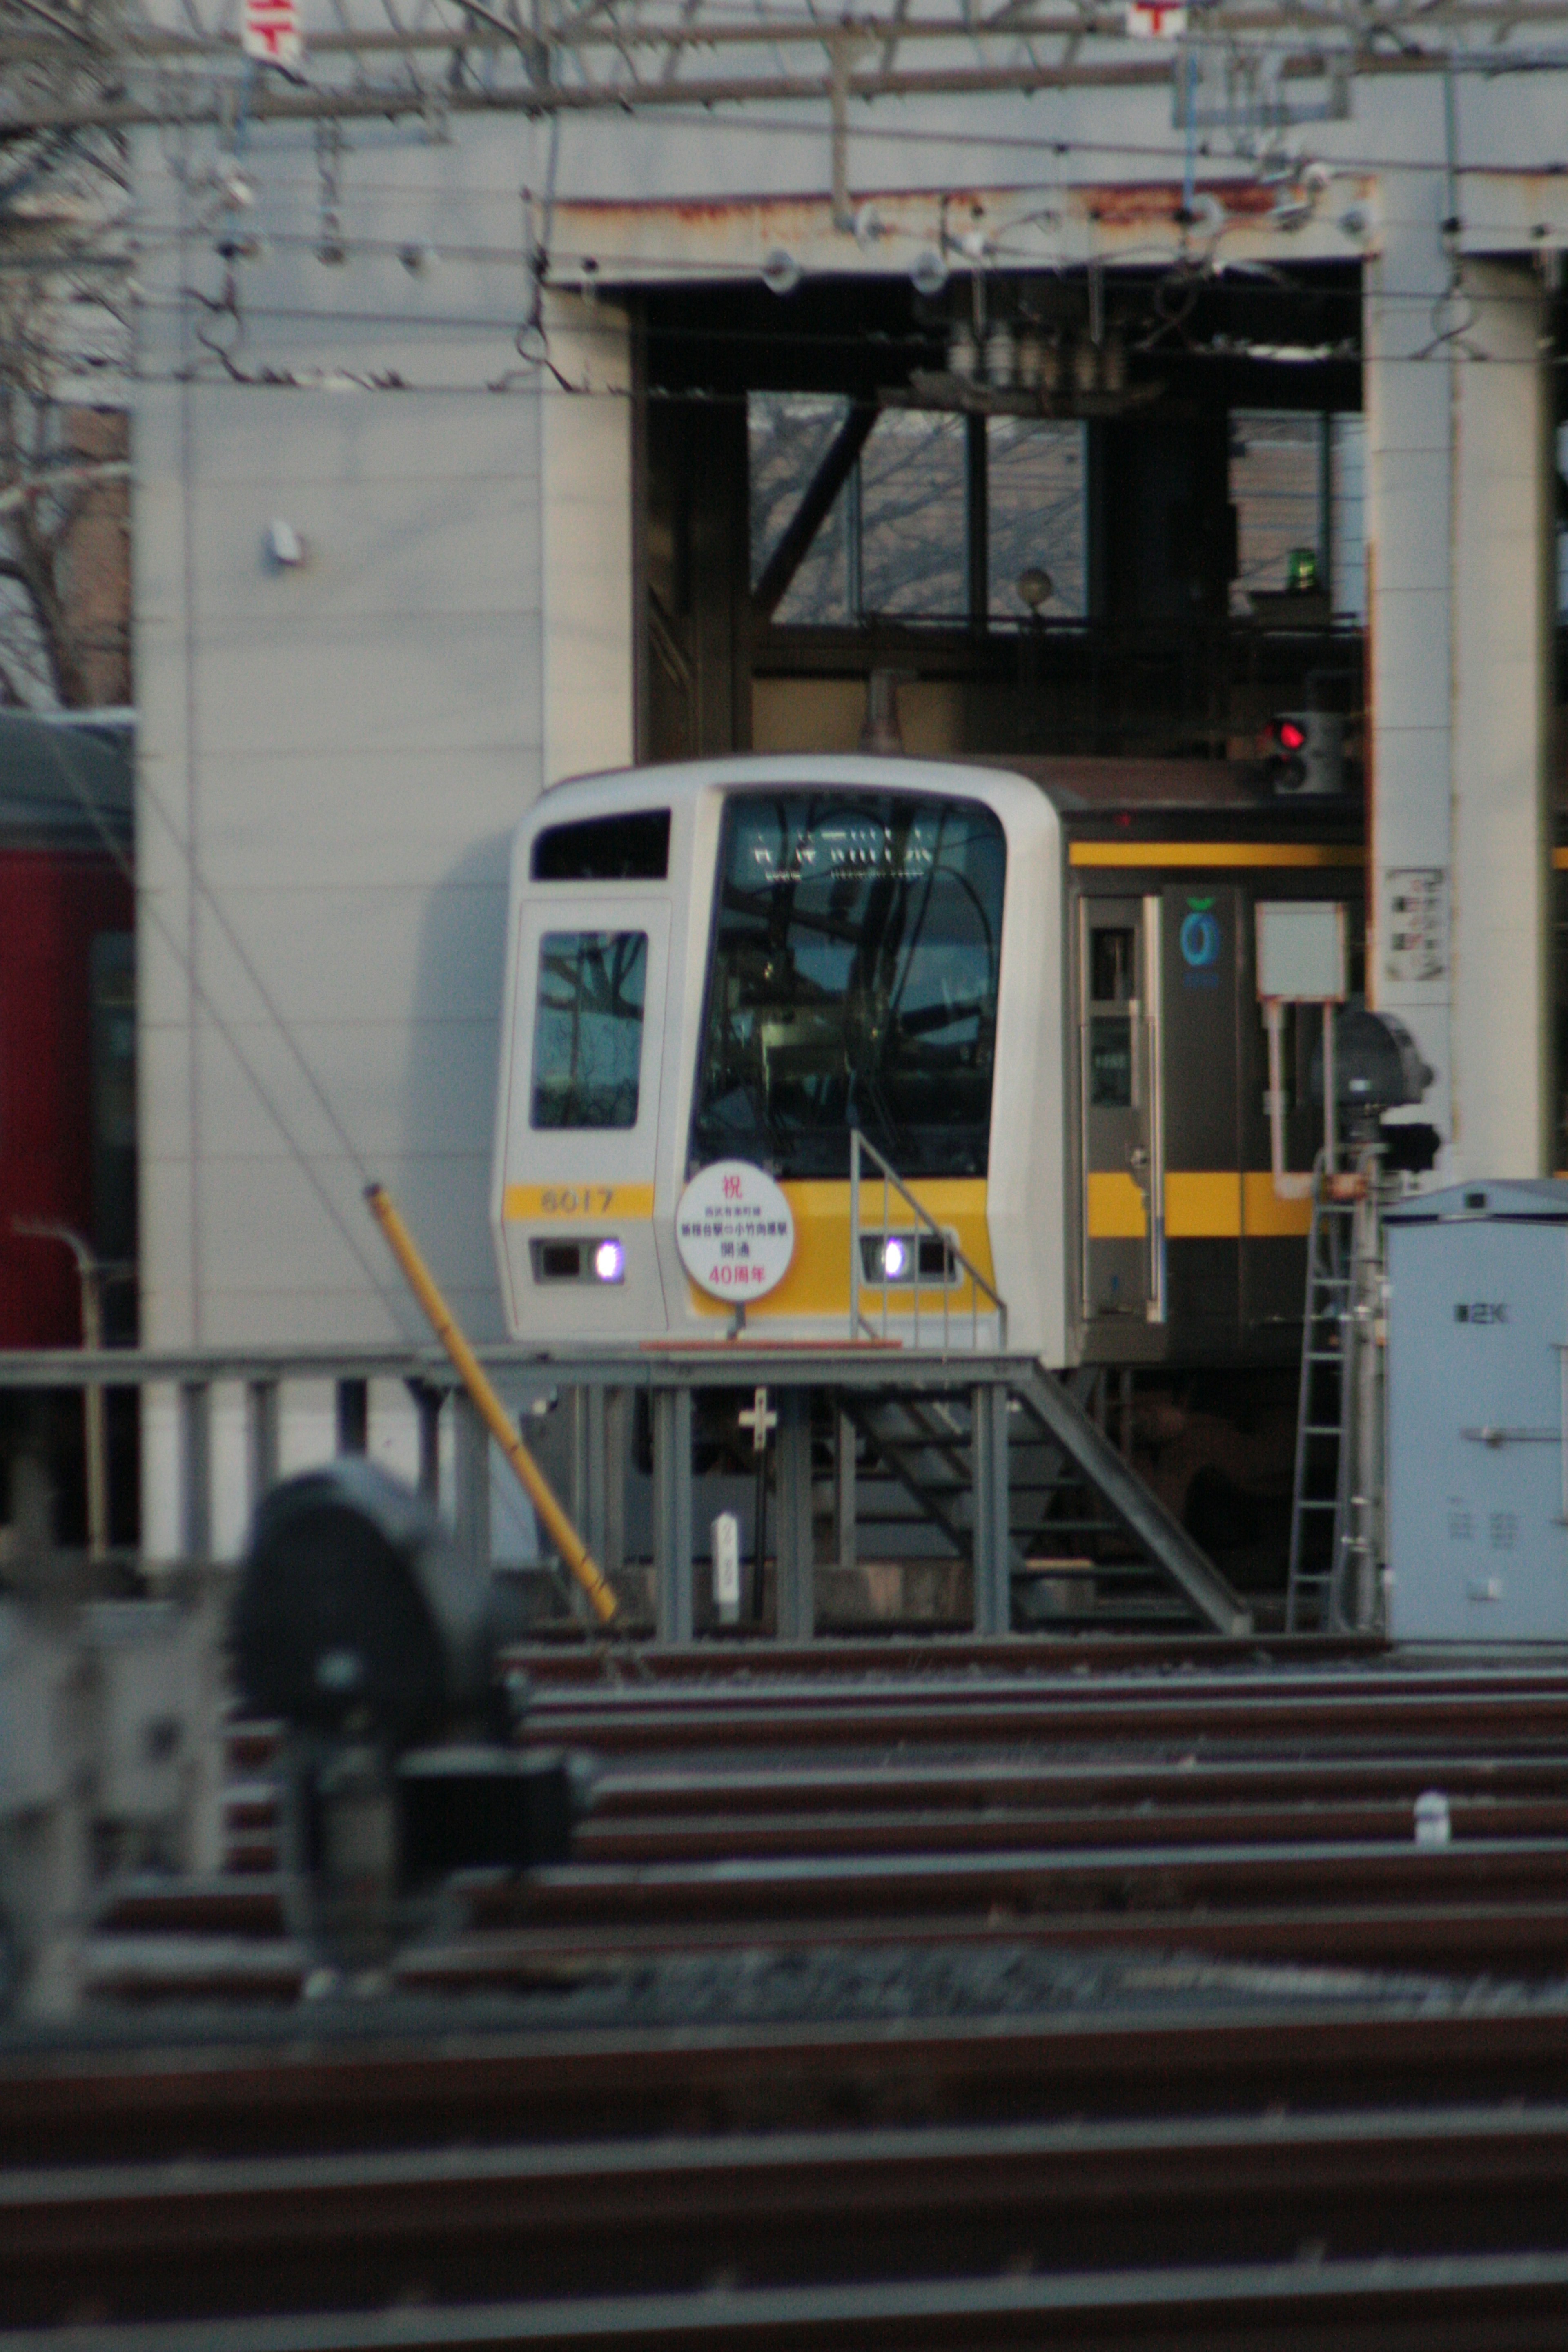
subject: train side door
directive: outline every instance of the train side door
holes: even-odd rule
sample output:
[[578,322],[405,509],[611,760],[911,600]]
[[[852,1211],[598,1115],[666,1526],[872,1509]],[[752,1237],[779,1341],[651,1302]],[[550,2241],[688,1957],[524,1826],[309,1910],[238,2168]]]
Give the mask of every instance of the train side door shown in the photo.
[[1081,1168],[1082,1297],[1085,1321],[1110,1318],[1158,1322],[1163,1312],[1163,1166],[1159,1025],[1161,902],[1157,897],[1116,899],[1086,898],[1079,900],[1079,971]]

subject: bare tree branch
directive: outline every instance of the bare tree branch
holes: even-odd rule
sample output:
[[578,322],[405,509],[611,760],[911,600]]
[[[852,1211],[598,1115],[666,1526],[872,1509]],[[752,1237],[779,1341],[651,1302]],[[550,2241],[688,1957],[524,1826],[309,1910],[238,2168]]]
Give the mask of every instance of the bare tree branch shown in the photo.
[[[3,699],[38,708],[123,701],[129,694],[127,426],[112,407],[82,406],[76,387],[92,374],[117,373],[128,354],[130,328],[96,264],[112,251],[124,210],[127,171],[121,142],[100,132],[19,140],[8,149],[0,205],[0,684]],[[115,81],[113,0],[0,0],[0,30],[47,25],[59,38],[42,37],[7,79],[59,99],[104,93]]]

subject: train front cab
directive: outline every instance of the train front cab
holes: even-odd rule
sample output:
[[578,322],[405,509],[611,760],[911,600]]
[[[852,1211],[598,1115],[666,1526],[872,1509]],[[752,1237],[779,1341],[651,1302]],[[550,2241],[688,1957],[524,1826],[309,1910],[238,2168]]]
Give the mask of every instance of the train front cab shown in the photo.
[[[1304,810],[1214,813],[1141,811],[1068,822],[1066,855],[1070,1053],[1073,1353],[1081,1363],[1237,1364],[1293,1361],[1299,1354],[1310,1202],[1279,1198],[1271,1174],[1266,1034],[1256,991],[1255,910],[1259,900],[1308,898],[1344,901],[1350,912],[1352,990],[1360,984],[1363,856],[1355,830]],[[1308,1171],[1322,1139],[1309,1078],[1322,1024],[1315,1007],[1284,1013],[1286,1166]]]
[[[858,1126],[1007,1303],[1007,1347],[1064,1360],[1066,1301],[1060,827],[1048,799],[1018,776],[921,762],[800,757],[631,772],[557,787],[528,814],[516,841],[492,1214],[509,1320],[517,1336],[559,1344],[722,1338],[729,1310],[689,1283],[675,1246],[675,1208],[694,1170],[727,1156],[754,1160],[780,1179],[795,1215],[795,1254],[780,1287],[747,1308],[760,1339],[846,1341],[850,1319],[849,1131]],[[940,1259],[886,1292],[889,1337],[913,1339],[916,1297],[925,1341],[940,1339],[943,1305],[966,1339],[973,1330],[972,1286]],[[981,1312],[976,1337],[994,1347],[995,1319]],[[880,1186],[866,1185],[867,1213],[880,1216]]]

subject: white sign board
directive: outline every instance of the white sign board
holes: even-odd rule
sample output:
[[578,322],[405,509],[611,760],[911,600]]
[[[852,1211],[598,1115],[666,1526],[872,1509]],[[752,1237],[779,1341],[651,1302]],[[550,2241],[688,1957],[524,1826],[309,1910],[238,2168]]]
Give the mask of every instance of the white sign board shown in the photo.
[[243,53],[286,68],[298,68],[303,55],[300,0],[245,0],[242,32]]
[[1257,955],[1257,993],[1260,999],[1297,1003],[1342,1002],[1346,994],[1346,910],[1342,903],[1327,901],[1258,902],[1255,908]]
[[741,1596],[740,1549],[740,1522],[733,1513],[720,1513],[711,1523],[713,1578],[713,1597],[721,1622],[730,1623],[738,1622]]
[[1446,975],[1448,962],[1448,901],[1447,868],[1389,868],[1385,876],[1387,919],[1382,933],[1386,943],[1384,957],[1384,981],[1392,984],[1439,982]]
[[764,1297],[781,1282],[792,1261],[795,1241],[793,1214],[784,1192],[767,1173],[749,1162],[729,1159],[700,1170],[685,1189],[677,1210],[677,1240],[681,1259],[692,1281],[709,1296],[740,1304]]

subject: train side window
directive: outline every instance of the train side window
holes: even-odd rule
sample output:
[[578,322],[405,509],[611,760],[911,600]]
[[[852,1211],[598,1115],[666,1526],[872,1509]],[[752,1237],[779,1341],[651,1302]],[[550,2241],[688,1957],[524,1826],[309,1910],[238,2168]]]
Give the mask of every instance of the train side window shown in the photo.
[[535,1027],[531,1124],[537,1130],[631,1129],[637,1125],[648,940],[647,932],[561,932],[547,933],[541,941]]
[[670,811],[652,810],[584,820],[552,827],[541,833],[533,844],[531,878],[548,881],[664,879],[668,876]]
[[1090,932],[1090,998],[1095,1003],[1124,1003],[1136,995],[1135,976],[1134,929],[1131,927],[1094,927]]

